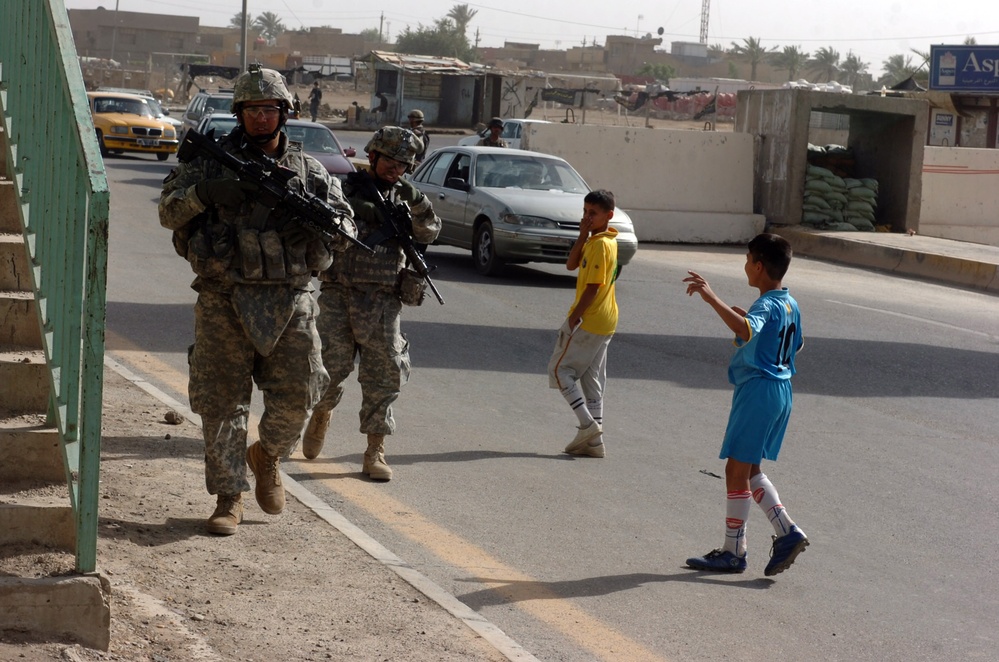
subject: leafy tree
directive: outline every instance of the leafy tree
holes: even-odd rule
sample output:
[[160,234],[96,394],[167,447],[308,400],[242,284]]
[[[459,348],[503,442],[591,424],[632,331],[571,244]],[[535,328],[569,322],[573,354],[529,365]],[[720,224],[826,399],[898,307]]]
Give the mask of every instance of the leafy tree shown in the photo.
[[421,25],[414,31],[408,27],[397,37],[396,46],[398,52],[405,53],[446,57],[454,57],[465,60],[471,60],[474,55],[474,50],[470,45],[466,37],[458,31],[454,23],[449,18],[441,18],[436,21],[433,27],[425,27]]
[[757,77],[757,69],[759,64],[766,62],[773,53],[777,50],[776,46],[768,48],[763,46],[759,38],[749,37],[744,39],[742,44],[731,42],[732,47],[729,52],[735,55],[748,59],[751,68],[750,75],[750,80],[756,81]]
[[658,81],[663,81],[667,83],[672,78],[676,76],[676,71],[673,66],[662,63],[645,63],[636,73],[637,76],[647,76],[655,78]]
[[457,31],[462,35],[466,35],[468,25],[477,13],[476,9],[470,9],[469,5],[464,4],[454,5],[447,14],[446,17],[452,20]]
[[975,37],[973,36],[969,36],[964,39],[963,44],[966,45],[977,45],[977,42]]
[[381,36],[380,31],[376,28],[366,28],[360,32],[360,36],[367,42],[379,43],[381,40]]
[[839,72],[840,55],[838,51],[830,47],[823,47],[818,50],[808,64],[808,71],[816,73],[821,81],[824,76],[825,82],[832,82]]
[[709,58],[717,59],[722,57],[726,53],[723,45],[719,43],[717,43],[708,46],[708,54]]
[[781,53],[775,54],[773,58],[774,63],[777,68],[788,72],[788,81],[795,80],[800,72],[805,69],[809,61],[810,53],[802,51],[800,46],[785,46]]
[[728,60],[728,77],[735,79],[737,79],[741,77],[738,69],[734,62]]
[[258,30],[261,36],[269,40],[275,39],[281,34],[287,30],[279,16],[271,12],[264,12],[253,20],[253,27]]
[[843,82],[852,87],[856,88],[861,74],[868,73],[868,63],[863,62],[861,59],[850,51],[844,60],[840,68],[840,72],[845,76]]
[[[242,29],[242,24],[243,16],[242,12],[238,12],[231,18],[230,22],[229,27],[238,29]],[[247,16],[247,22],[248,30],[252,28],[254,21],[252,15],[248,13]]]

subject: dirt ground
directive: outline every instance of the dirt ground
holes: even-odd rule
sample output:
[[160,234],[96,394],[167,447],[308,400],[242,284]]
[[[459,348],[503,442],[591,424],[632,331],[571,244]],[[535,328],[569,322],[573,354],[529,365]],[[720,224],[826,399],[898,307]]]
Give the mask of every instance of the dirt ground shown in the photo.
[[[233,537],[216,537],[203,533],[203,523],[214,507],[214,499],[204,491],[203,448],[199,428],[183,419],[174,426],[163,420],[168,408],[111,370],[106,370],[97,566],[112,582],[111,643],[107,653],[65,643],[40,643],[20,632],[0,631],[0,660],[34,662],[53,660],[155,662],[374,660],[438,661],[497,660],[506,659],[469,628],[376,561],[290,496],[284,513],[276,517],[262,514],[251,493],[244,496],[245,520]],[[0,576],[37,577],[62,575],[73,569],[72,555],[41,549],[5,549],[0,552]]]

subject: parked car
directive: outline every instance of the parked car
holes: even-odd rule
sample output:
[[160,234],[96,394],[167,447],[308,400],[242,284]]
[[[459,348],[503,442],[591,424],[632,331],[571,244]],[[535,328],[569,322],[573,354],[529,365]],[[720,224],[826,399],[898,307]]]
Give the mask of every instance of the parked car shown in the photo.
[[152,113],[155,118],[163,122],[173,125],[179,136],[182,131],[183,122],[170,116],[170,112],[162,106],[161,102],[155,97],[151,91],[142,89],[131,88],[106,87],[102,86],[96,91],[132,94],[143,97],[149,106]]
[[102,155],[130,152],[155,154],[158,160],[164,160],[177,151],[179,143],[176,130],[170,125],[155,118],[147,102],[143,97],[132,94],[96,91],[87,93],[98,142]]
[[[357,155],[353,148],[344,149],[332,131],[323,124],[302,120],[289,119],[283,129],[292,141],[302,143],[304,151],[318,160],[330,174],[344,180],[348,174],[357,170],[348,158]],[[229,133],[236,125],[236,117],[227,113],[211,113],[203,117],[197,127],[199,133],[206,134],[211,130],[215,130],[214,137],[218,139]]]
[[[504,122],[504,127],[500,137],[507,142],[509,148],[516,149],[521,149],[521,144],[522,134],[525,126],[532,124],[546,124],[551,122],[544,120],[520,119],[506,119]],[[476,146],[480,139],[488,135],[488,129],[484,129],[481,133],[460,139],[457,145],[464,146]]]
[[[584,197],[591,189],[566,160],[551,155],[503,148],[454,146],[439,148],[416,170],[411,179],[412,183],[431,199],[437,214],[442,220],[442,229],[436,243],[470,249],[476,269],[484,275],[497,275],[505,263],[547,262],[564,264],[578,235]],[[626,265],[637,251],[638,243],[632,221],[624,210],[616,209],[610,225],[618,230],[618,266]]]
[[183,120],[186,132],[187,128],[196,128],[204,115],[211,113],[230,113],[233,96],[233,90],[221,90],[217,92],[209,92],[201,90],[192,98],[183,114]]

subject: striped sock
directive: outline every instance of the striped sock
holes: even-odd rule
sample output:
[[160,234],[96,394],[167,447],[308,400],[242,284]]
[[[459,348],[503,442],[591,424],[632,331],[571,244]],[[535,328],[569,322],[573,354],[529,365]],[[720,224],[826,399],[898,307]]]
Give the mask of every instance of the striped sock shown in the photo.
[[746,524],[752,504],[752,493],[747,490],[740,490],[727,492],[726,525],[724,551],[728,551],[737,556],[743,557],[747,554],[746,531]]
[[753,499],[765,513],[770,521],[778,537],[786,535],[794,524],[787,514],[786,510],[780,502],[779,496],[774,486],[764,473],[758,473],[751,478],[750,483]]

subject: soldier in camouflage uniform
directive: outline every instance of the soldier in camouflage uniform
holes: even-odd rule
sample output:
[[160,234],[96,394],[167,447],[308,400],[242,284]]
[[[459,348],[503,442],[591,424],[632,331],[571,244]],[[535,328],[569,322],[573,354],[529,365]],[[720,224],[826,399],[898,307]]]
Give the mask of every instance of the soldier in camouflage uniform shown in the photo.
[[[176,167],[164,182],[158,209],[162,226],[174,231],[174,245],[196,272],[195,340],[189,351],[191,409],[202,416],[208,493],[217,495],[217,508],[206,524],[210,533],[232,535],[243,517],[242,492],[250,490],[245,471],[248,463],[256,478],[255,500],[266,513],[280,514],[286,501],[279,471],[280,458],[294,449],[310,411],[326,388],[330,379],[322,363],[315,321],[318,311],[312,296],[311,276],[330,266],[333,252],[346,250],[347,240],[316,235],[280,206],[272,208],[260,201],[256,185],[236,179],[236,174],[210,159],[197,157]],[[323,166],[280,132],[294,101],[279,73],[253,65],[235,81],[233,108],[239,126],[219,141],[222,148],[244,161],[258,160],[265,154],[298,174],[288,184],[299,193],[309,191],[343,212],[338,224],[353,237],[357,232],[338,180],[330,177]],[[263,393],[265,411],[258,426],[260,441],[247,448],[247,425],[254,380]]]
[[[393,472],[384,459],[384,437],[396,431],[391,407],[410,375],[409,343],[400,328],[401,304],[418,305],[423,296],[409,297],[407,279],[414,273],[406,269],[406,259],[402,249],[393,238],[374,245],[376,253],[372,256],[352,247],[336,256],[331,267],[321,275],[319,331],[323,341],[323,361],[331,377],[330,387],[313,412],[303,439],[303,453],[308,460],[317,457],[322,448],[333,408],[342,400],[344,381],[354,369],[355,357],[360,356],[358,378],[361,388],[360,432],[368,437],[362,472],[374,480],[390,481]],[[428,198],[401,176],[414,165],[416,155],[422,151],[421,141],[408,128],[386,127],[376,132],[365,148],[371,169],[350,174],[343,189],[353,209],[359,238],[366,243],[381,235],[384,220],[366,191],[364,178],[372,178],[377,189],[390,203],[405,202],[412,215],[412,237],[416,243],[428,244],[435,240],[441,228],[441,222],[434,212]]]

